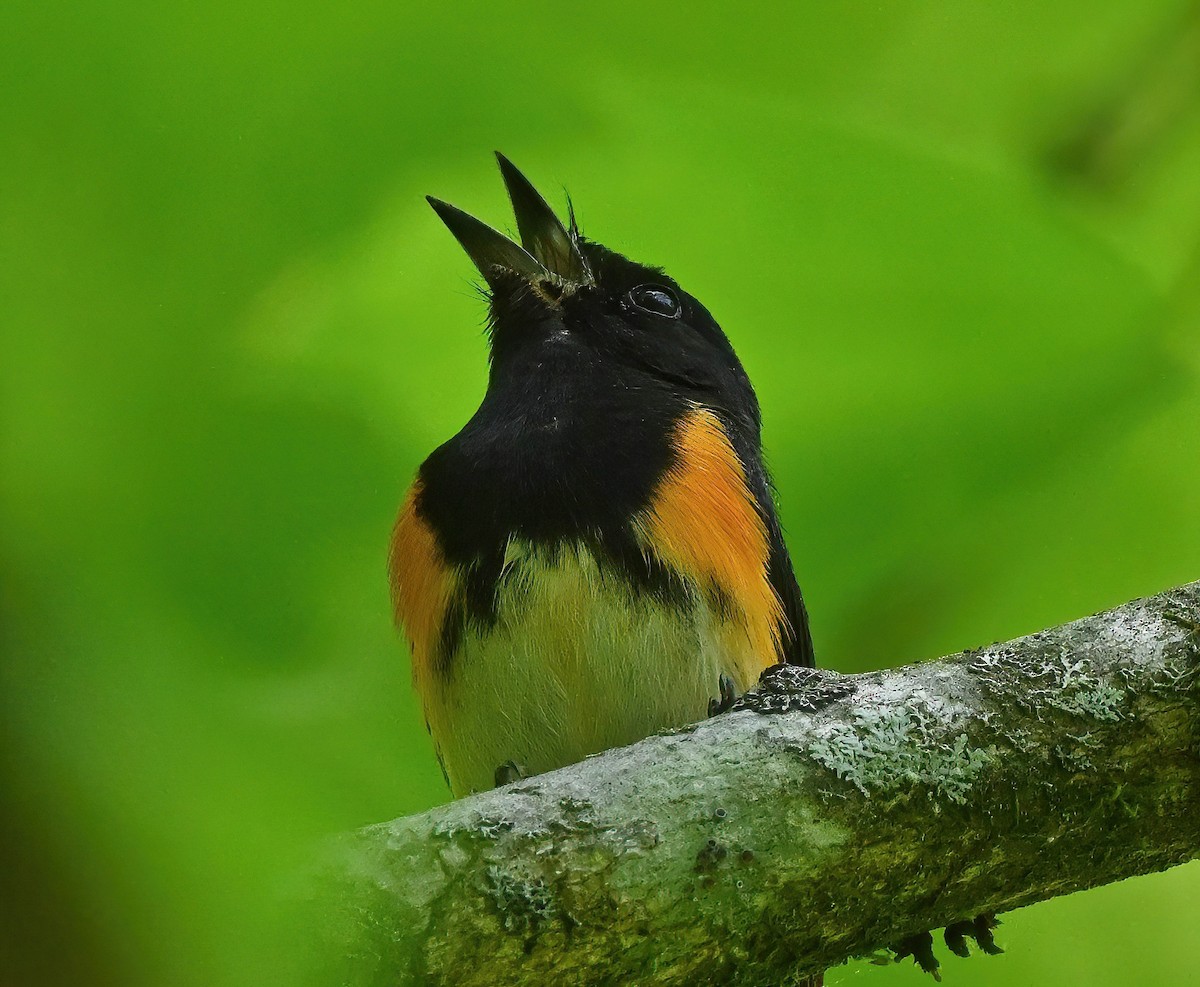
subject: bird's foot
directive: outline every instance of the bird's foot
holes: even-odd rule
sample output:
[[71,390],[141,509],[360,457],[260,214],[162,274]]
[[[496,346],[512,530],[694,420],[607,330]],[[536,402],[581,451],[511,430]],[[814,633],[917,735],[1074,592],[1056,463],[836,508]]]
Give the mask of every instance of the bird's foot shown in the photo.
[[708,717],[712,717],[728,711],[733,705],[737,699],[735,685],[731,677],[726,673],[722,672],[719,677],[719,697],[710,699],[708,705]]
[[933,950],[933,940],[932,935],[928,930],[907,937],[891,948],[896,962],[911,956],[914,962],[926,973],[932,976],[935,981],[941,982],[940,964]]
[[494,776],[495,787],[500,787],[524,779],[528,776],[525,768],[512,760],[508,760],[497,767]]
[[[956,955],[963,957],[969,956],[968,939],[973,940],[981,951],[991,956],[1004,952],[995,942],[992,931],[1000,922],[993,913],[984,913],[972,919],[958,921],[946,926],[943,935],[947,948]],[[940,964],[933,950],[933,936],[928,930],[908,937],[891,948],[896,962],[911,956],[916,964],[936,981],[941,982]]]
[[984,913],[972,919],[960,921],[947,926],[944,931],[944,939],[947,946],[952,952],[961,957],[969,957],[969,950],[966,940],[970,939],[974,941],[980,950],[989,955],[998,955],[1005,951],[995,943],[992,930],[1001,924],[993,913]]

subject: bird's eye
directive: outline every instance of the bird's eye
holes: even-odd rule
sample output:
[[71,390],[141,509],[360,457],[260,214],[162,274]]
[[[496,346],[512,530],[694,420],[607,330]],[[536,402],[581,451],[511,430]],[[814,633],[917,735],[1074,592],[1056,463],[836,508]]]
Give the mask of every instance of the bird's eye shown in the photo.
[[670,288],[662,285],[646,284],[632,288],[628,294],[629,301],[637,308],[645,312],[668,318],[678,318],[682,311],[680,303],[674,291]]

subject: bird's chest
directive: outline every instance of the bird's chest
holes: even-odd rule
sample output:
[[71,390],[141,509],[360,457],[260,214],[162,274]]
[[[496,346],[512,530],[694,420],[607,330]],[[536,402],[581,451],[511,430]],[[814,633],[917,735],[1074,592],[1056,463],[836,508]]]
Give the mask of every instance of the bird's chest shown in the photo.
[[468,627],[460,642],[452,673],[426,697],[426,715],[445,770],[456,795],[491,787],[497,766],[512,760],[531,774],[548,770],[612,747],[628,744],[660,730],[703,719],[723,672],[732,676],[739,692],[750,685],[761,663],[743,626],[713,608],[698,587],[671,601],[635,591],[582,546],[565,546],[551,553],[514,542],[507,553],[505,575],[497,591],[496,620],[488,627]]

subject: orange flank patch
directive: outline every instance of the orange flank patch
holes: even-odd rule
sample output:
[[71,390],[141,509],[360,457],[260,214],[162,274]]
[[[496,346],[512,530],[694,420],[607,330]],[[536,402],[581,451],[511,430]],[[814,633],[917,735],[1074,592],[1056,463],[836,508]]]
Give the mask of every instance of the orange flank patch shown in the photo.
[[452,570],[446,563],[434,532],[419,515],[416,505],[421,493],[421,483],[418,479],[412,485],[401,508],[393,531],[389,553],[388,566],[394,615],[397,625],[403,628],[412,646],[414,683],[424,696],[433,671],[434,659],[444,617],[457,580]]
[[635,526],[646,548],[702,588],[714,584],[732,601],[739,612],[732,615],[728,631],[741,640],[742,667],[736,670],[752,685],[761,669],[779,660],[783,609],[768,579],[769,540],[766,528],[749,490],[743,468],[717,416],[697,406],[678,423],[674,439],[677,461],[660,482],[647,509],[639,516]]

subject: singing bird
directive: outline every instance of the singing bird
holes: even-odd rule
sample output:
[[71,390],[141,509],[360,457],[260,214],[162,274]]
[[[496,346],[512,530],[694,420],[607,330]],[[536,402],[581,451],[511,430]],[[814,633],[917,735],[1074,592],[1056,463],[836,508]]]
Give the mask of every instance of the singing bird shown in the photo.
[[701,303],[661,269],[637,263],[581,235],[572,210],[565,226],[535,188],[504,156],[497,154],[518,227],[520,245],[451,204],[429,197],[429,202],[484,277],[489,299],[490,370],[484,400],[465,426],[424,460],[400,509],[390,545],[389,572],[395,616],[411,644],[414,681],[444,774],[455,797],[578,761],[588,755],[701,719],[754,684],[762,670],[777,663],[814,664],[808,618],[782,533],[761,448],[760,404],[725,333]]

